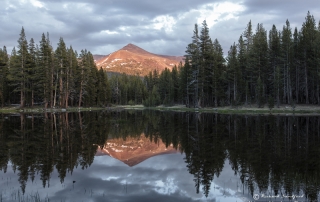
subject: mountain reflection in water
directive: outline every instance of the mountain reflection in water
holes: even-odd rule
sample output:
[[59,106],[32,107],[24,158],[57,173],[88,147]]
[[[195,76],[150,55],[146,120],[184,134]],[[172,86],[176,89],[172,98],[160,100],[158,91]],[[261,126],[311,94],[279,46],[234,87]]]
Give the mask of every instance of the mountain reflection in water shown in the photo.
[[315,201],[319,200],[320,164],[320,116],[273,116],[251,115],[228,115],[149,111],[122,111],[120,112],[94,112],[76,113],[0,115],[0,177],[0,201],[32,201],[37,198],[53,201],[171,201],[194,201],[198,200],[209,201],[244,201],[253,200],[253,196],[260,196],[258,201],[269,200],[268,196],[282,196],[281,201],[293,200],[288,196],[303,196],[303,198],[295,198],[296,201]]
[[156,143],[147,138],[143,133],[140,136],[132,138],[133,137],[126,137],[125,139],[121,138],[112,139],[108,139],[106,143],[102,148],[98,148],[96,155],[100,156],[101,155],[107,155],[117,159],[121,161],[131,167],[136,165],[145,160],[151,157],[164,154],[177,153],[177,150],[171,145],[167,147],[161,140],[161,139]]

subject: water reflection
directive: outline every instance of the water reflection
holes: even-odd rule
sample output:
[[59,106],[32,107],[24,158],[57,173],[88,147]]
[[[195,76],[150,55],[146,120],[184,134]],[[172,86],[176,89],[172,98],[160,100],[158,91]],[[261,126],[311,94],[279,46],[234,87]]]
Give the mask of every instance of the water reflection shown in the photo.
[[166,154],[177,153],[177,150],[171,145],[167,147],[160,139],[157,143],[150,140],[143,134],[139,135],[141,136],[135,137],[131,137],[129,136],[125,138],[120,138],[108,139],[103,148],[98,148],[96,156],[103,155],[107,155],[111,157],[115,158],[121,161],[131,167],[136,165],[154,156]]
[[[320,116],[251,116],[161,112],[157,111],[123,111],[121,112],[99,112],[48,114],[41,115],[37,114],[1,115],[0,126],[0,141],[1,197],[17,197],[20,193],[25,196],[37,196],[38,191],[43,189],[51,200],[67,200],[62,196],[75,192],[75,197],[81,194],[87,197],[97,196],[96,202],[101,195],[101,201],[105,201],[107,196],[110,200],[124,198],[124,194],[130,192],[131,201],[156,196],[160,199],[175,199],[175,201],[192,201],[203,197],[203,200],[213,200],[221,195],[225,197],[235,197],[253,201],[253,195],[258,194],[261,200],[266,200],[265,196],[303,196],[302,200],[317,201],[320,188]],[[17,180],[20,185],[19,191],[12,188]],[[294,199],[289,197],[283,197],[284,200]],[[97,156],[104,154],[111,156]]]

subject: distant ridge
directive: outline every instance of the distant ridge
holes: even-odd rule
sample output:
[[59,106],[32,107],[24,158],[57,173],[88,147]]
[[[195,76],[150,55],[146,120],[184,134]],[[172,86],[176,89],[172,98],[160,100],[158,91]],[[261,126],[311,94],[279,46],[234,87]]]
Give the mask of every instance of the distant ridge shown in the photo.
[[97,61],[106,56],[107,55],[93,55],[93,59],[96,61]]
[[130,43],[118,50],[102,57],[102,55],[96,57],[95,61],[98,68],[102,67],[104,69],[109,72],[125,73],[131,75],[136,75],[143,76],[147,75],[150,71],[157,70],[161,72],[166,68],[171,70],[175,65],[178,66],[180,62],[183,62],[183,56],[171,56],[154,54],[147,51],[133,44]]

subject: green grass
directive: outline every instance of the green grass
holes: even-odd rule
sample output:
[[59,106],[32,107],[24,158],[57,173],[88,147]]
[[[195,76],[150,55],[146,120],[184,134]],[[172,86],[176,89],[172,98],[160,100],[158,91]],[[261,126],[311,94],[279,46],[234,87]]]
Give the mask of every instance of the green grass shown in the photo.
[[0,113],[8,113],[19,112],[19,109],[14,107],[2,107],[4,108],[0,108]]
[[48,108],[46,109],[42,107],[35,107],[31,108],[27,107],[26,108],[12,107],[2,107],[4,108],[0,108],[0,113],[33,113],[56,112],[70,112],[89,111],[94,111],[101,110],[105,110],[108,108],[96,107],[79,107],[61,108]]
[[170,111],[191,112],[204,112],[208,113],[229,114],[273,114],[271,115],[280,114],[299,114],[320,115],[320,107],[316,107],[319,109],[315,109],[311,106],[310,109],[299,109],[299,107],[294,110],[291,108],[276,108],[271,110],[267,108],[254,108],[256,107],[248,108],[244,108],[240,107],[236,108],[230,107],[206,108],[200,108],[194,109],[196,108],[176,107],[166,107],[160,106],[162,107],[146,107],[143,109],[155,110],[166,111]]

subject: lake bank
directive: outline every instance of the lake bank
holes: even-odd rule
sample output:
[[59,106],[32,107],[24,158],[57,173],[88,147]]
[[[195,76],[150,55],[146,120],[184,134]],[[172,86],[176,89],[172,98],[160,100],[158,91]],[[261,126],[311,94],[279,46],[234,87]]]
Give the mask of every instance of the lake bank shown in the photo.
[[274,114],[272,115],[281,114],[301,114],[316,115],[320,115],[320,105],[296,105],[294,108],[289,105],[280,105],[279,108],[276,107],[270,110],[267,106],[260,108],[254,105],[249,106],[226,106],[220,107],[188,108],[184,105],[164,106],[163,105],[155,107],[145,107],[142,105],[114,105],[110,107],[85,107],[55,108],[48,108],[36,107],[32,108],[28,107],[24,108],[20,108],[16,106],[12,107],[6,107],[0,108],[0,113],[42,113],[46,112],[50,113],[55,112],[70,112],[93,111],[99,111],[128,110],[153,110],[168,111],[191,112],[205,112],[209,113],[230,114]]
[[188,108],[183,105],[165,106],[149,107],[145,107],[141,105],[134,105],[132,106],[127,105],[121,106],[125,109],[146,109],[166,111],[170,111],[193,112],[205,112],[209,113],[230,114],[303,114],[320,115],[320,106],[316,105],[297,105],[293,108],[288,105],[280,105],[279,108],[276,107],[270,110],[267,106],[260,108],[254,105],[250,106],[231,106],[215,107],[217,108],[212,107],[196,108]]

